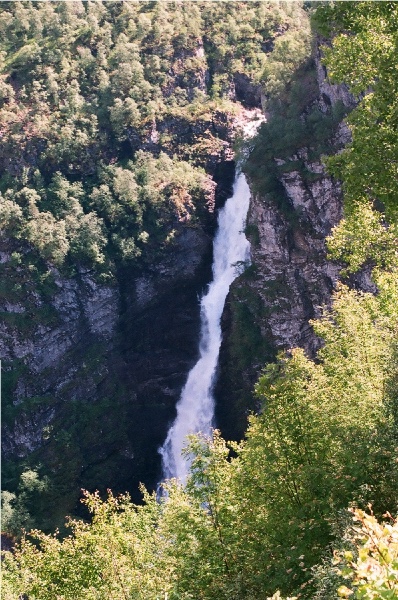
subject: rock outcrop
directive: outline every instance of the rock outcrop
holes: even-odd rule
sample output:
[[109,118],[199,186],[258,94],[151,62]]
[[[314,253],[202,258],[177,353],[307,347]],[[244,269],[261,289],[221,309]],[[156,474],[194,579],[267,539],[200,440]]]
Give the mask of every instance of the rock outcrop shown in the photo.
[[[199,298],[211,276],[212,240],[215,218],[214,212],[201,225],[189,226],[182,224],[177,228],[174,246],[157,262],[141,269],[120,268],[112,285],[103,284],[88,270],[81,268],[68,276],[47,265],[33,274],[25,267],[19,244],[3,237],[0,242],[0,268],[8,286],[1,298],[0,352],[3,374],[3,455],[7,464],[33,467],[38,464],[51,464],[55,479],[65,477],[63,460],[69,460],[72,465],[69,486],[76,489],[75,502],[81,488],[111,488],[116,492],[129,491],[139,500],[138,483],[142,481],[153,488],[161,477],[158,450],[175,415],[175,407],[187,374],[196,359],[200,320]],[[220,182],[215,201],[216,206],[222,204],[232,185],[234,166],[232,162],[219,164],[214,175]],[[64,505],[64,514],[74,510],[73,505]]]
[[[257,410],[252,391],[254,384],[266,362],[273,360],[277,352],[298,346],[303,348],[312,358],[320,345],[309,321],[321,315],[322,307],[328,305],[339,276],[340,266],[327,258],[326,238],[342,216],[342,197],[340,183],[327,174],[321,158],[313,159],[313,148],[303,147],[286,159],[273,157],[278,169],[279,190],[277,203],[274,196],[254,193],[248,215],[247,233],[251,241],[252,264],[233,286],[228,299],[224,319],[224,339],[221,351],[219,380],[217,387],[217,421],[226,437],[241,438],[246,426],[246,416],[249,410]],[[345,87],[329,84],[318,50],[315,63],[318,93],[312,105],[327,115],[339,101],[349,109],[356,103]],[[337,151],[350,141],[350,132],[342,121],[334,132],[332,142],[333,148]],[[305,112],[300,118],[306,120]]]
[[[98,363],[88,376],[81,378],[85,357],[93,347],[102,347],[104,356],[110,354],[114,345],[114,338],[118,316],[119,294],[116,287],[100,285],[89,271],[82,269],[72,278],[62,275],[53,267],[46,273],[47,289],[31,276],[22,265],[13,266],[8,239],[0,242],[0,257],[3,275],[14,290],[7,291],[0,301],[1,320],[0,327],[0,353],[2,364],[4,388],[3,407],[7,410],[15,409],[15,421],[11,427],[11,420],[5,419],[2,445],[5,456],[13,455],[24,457],[41,446],[45,429],[53,421],[57,403],[68,398],[72,401],[95,398],[97,393],[97,382],[107,375],[106,362]],[[30,405],[32,397],[37,400],[37,410],[33,411]],[[14,291],[14,301],[10,304],[10,294]]]

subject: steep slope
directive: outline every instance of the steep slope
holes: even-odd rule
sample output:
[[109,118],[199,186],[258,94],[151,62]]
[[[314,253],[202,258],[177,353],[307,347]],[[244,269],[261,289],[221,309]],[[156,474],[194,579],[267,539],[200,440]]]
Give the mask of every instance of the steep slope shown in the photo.
[[51,528],[77,507],[81,488],[137,492],[139,480],[153,487],[160,476],[157,449],[165,438],[185,376],[195,360],[199,321],[199,296],[210,277],[211,243],[217,206],[225,199],[233,179],[232,144],[242,101],[248,107],[259,101],[264,62],[279,65],[278,52],[284,51],[289,59],[276,78],[286,78],[308,48],[308,18],[298,2],[285,7],[270,2],[238,3],[199,2],[77,3],[9,3],[0,8],[1,51],[0,112],[2,141],[0,190],[1,264],[1,352],[3,372],[3,488],[11,497],[8,504],[17,516],[16,523]]
[[319,347],[320,341],[314,333],[309,320],[320,316],[322,307],[328,305],[339,274],[340,266],[326,257],[326,238],[342,217],[342,196],[339,182],[326,173],[321,155],[339,151],[350,139],[350,132],[341,120],[343,115],[356,104],[345,86],[330,85],[326,71],[322,65],[318,43],[314,58],[297,71],[294,82],[279,105],[272,103],[268,123],[263,125],[258,138],[253,146],[245,168],[250,180],[253,193],[246,231],[251,241],[252,264],[234,285],[229,297],[224,318],[224,339],[221,354],[221,366],[217,391],[218,423],[227,438],[240,438],[245,429],[247,412],[256,408],[252,392],[254,384],[264,365],[275,358],[278,351],[301,346],[311,358]]

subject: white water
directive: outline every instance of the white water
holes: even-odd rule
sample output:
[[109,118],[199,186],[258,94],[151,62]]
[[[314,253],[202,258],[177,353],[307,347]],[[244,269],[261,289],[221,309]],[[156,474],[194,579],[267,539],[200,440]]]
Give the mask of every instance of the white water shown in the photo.
[[177,407],[177,417],[169,430],[165,443],[159,451],[162,457],[163,475],[166,479],[174,477],[185,483],[189,470],[189,461],[180,454],[187,442],[186,435],[193,433],[209,434],[213,423],[214,413],[213,390],[221,340],[221,329],[220,322],[226,298],[231,284],[242,270],[239,265],[250,260],[249,243],[243,234],[250,198],[250,191],[244,175],[240,174],[235,181],[233,195],[220,211],[218,219],[218,229],[213,244],[213,280],[201,301],[201,323],[200,358],[190,372]]

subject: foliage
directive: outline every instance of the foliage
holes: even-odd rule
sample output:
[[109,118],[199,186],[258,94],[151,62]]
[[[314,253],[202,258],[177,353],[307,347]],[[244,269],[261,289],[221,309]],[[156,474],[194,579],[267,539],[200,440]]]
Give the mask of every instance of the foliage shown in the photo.
[[264,86],[265,91],[268,97],[273,97],[278,96],[285,91],[286,87],[290,84],[294,73],[306,60],[310,52],[310,47],[311,37],[308,23],[305,18],[300,18],[298,14],[299,20],[299,24],[297,28],[289,27],[275,40],[272,53],[268,56],[264,62],[264,68],[260,78]]
[[37,514],[43,510],[43,506],[38,506],[37,499],[40,498],[48,486],[48,478],[40,479],[37,472],[32,470],[27,470],[21,474],[18,492],[18,496],[6,490],[2,491],[1,497],[2,503],[1,509],[2,515],[2,528],[6,531],[14,535],[19,535],[22,529],[31,529],[34,524],[28,511],[32,509],[32,497],[34,500],[34,509]]
[[[54,536],[47,536],[35,531],[35,538],[41,545],[41,550],[28,539],[23,540],[20,551],[9,561],[10,569],[8,578],[12,589],[28,584],[28,595],[33,598],[51,599],[56,595],[63,598],[100,598],[115,597],[126,598],[135,592],[137,598],[154,597],[145,594],[157,589],[163,576],[161,572],[148,578],[148,551],[151,547],[155,555],[156,548],[152,544],[158,537],[153,525],[160,510],[156,502],[149,501],[144,511],[130,505],[127,497],[114,498],[111,494],[106,503],[102,503],[97,494],[86,497],[86,503],[94,516],[91,526],[83,522],[71,521],[69,525],[73,533],[61,542]],[[30,579],[25,577],[29,571],[36,571],[36,576]],[[62,568],[62,577],[58,580],[57,571]],[[23,570],[18,569],[18,563],[23,564]]]
[[242,73],[251,78],[254,82],[261,83],[267,96],[276,95],[290,80],[293,72],[296,68],[309,53],[310,40],[309,19],[300,2],[276,3],[266,1],[250,3],[242,14],[242,3],[232,1],[228,6],[228,14],[225,16],[225,6],[221,7],[215,2],[207,4],[204,13],[205,23],[211,23],[214,28],[214,36],[206,35],[204,39],[204,45],[207,52],[212,82],[212,95],[216,96],[229,91],[232,83],[230,74]]
[[351,212],[332,230],[332,234],[327,238],[329,254],[332,258],[343,261],[347,266],[342,272],[343,275],[358,271],[369,259],[380,268],[390,268],[396,266],[398,257],[397,248],[397,224],[393,223],[387,228],[383,215],[376,211],[365,201],[359,201],[356,208]]
[[167,598],[256,598],[273,594],[277,588],[284,594],[297,594],[310,598],[314,590],[312,567],[318,562],[333,539],[333,525],[347,504],[355,502],[364,507],[371,501],[377,514],[397,508],[398,474],[396,461],[396,425],[390,409],[389,397],[396,394],[396,387],[389,385],[398,319],[398,290],[396,274],[385,274],[378,280],[379,296],[351,291],[343,287],[335,294],[333,306],[314,326],[326,343],[313,363],[299,350],[267,367],[256,388],[264,406],[260,415],[252,416],[245,442],[227,445],[216,431],[212,439],[192,437],[186,452],[191,458],[191,475],[185,489],[173,481],[165,484],[166,495],[159,501],[146,493],[143,506],[134,506],[127,497],[102,501],[98,494],[87,496],[86,502],[94,516],[91,524],[71,521],[72,534],[64,539],[35,532],[24,540],[13,556],[8,555],[5,564],[5,580],[15,596],[24,593],[33,598],[118,597]]
[[397,141],[394,117],[396,93],[392,72],[397,42],[396,30],[394,24],[397,18],[396,6],[390,3],[384,5],[364,6],[358,15],[354,14],[349,2],[343,17],[349,20],[349,27],[356,34],[349,42],[345,33],[335,38],[333,50],[326,51],[326,64],[330,67],[332,76],[338,81],[344,78],[351,86],[353,92],[363,97],[347,120],[352,133],[352,142],[343,153],[328,160],[328,167],[333,173],[342,178],[345,192],[345,218],[335,229],[329,241],[330,255],[347,263],[347,272],[358,271],[369,259],[381,268],[391,267],[397,263],[397,250],[396,175],[395,170]]
[[[279,570],[276,562],[276,577],[281,576],[283,567],[292,569],[292,576],[303,578],[296,556],[302,556],[306,569],[309,562],[318,560],[330,537],[330,524],[337,512],[351,501],[375,501],[381,511],[384,503],[378,504],[381,497],[395,509],[394,491],[398,482],[394,464],[393,419],[386,412],[386,402],[383,398],[384,383],[388,377],[385,352],[391,352],[397,315],[386,325],[383,313],[374,321],[378,313],[377,302],[371,295],[362,295],[343,289],[335,296],[333,312],[314,324],[317,333],[325,339],[325,345],[319,354],[320,362],[314,363],[306,358],[300,350],[294,350],[290,359],[281,359],[278,364],[269,366],[257,385],[257,391],[266,403],[263,416],[254,419],[249,431],[246,452],[252,451],[254,480],[252,494],[261,494],[267,498],[269,525],[279,545]],[[393,482],[390,492],[388,481]]]
[[320,8],[318,19],[322,24],[328,21],[336,24],[333,30],[335,36],[331,48],[324,48],[325,62],[331,79],[336,82],[345,82],[359,101],[357,108],[349,115],[347,121],[352,133],[352,143],[340,154],[329,159],[328,164],[331,171],[344,182],[346,212],[356,211],[358,201],[370,202],[385,213],[388,220],[397,221],[397,197],[398,193],[396,171],[398,141],[396,124],[397,98],[397,61],[398,37],[397,30],[398,8],[395,2],[372,3],[364,2],[338,3]]
[[[340,535],[341,544],[323,564],[323,577],[317,590],[315,597],[321,599],[352,598],[372,600],[377,599],[389,598],[393,599],[397,597],[398,587],[398,533],[397,520],[391,517],[389,513],[383,515],[384,521],[378,521],[372,511],[366,512],[357,508],[350,508],[344,521],[345,525]],[[316,576],[319,582],[319,574],[321,570],[318,566]]]
[[265,2],[220,4],[216,2],[164,2],[114,3],[76,1],[72,3],[44,3],[17,2],[2,6],[0,12],[0,93],[2,102],[0,113],[3,152],[2,163],[0,227],[22,242],[26,242],[43,258],[58,267],[82,262],[104,274],[114,273],[114,261],[141,265],[159,257],[173,238],[176,229],[188,223],[196,209],[199,220],[212,208],[212,202],[202,205],[212,195],[212,183],[198,167],[204,167],[212,160],[222,159],[225,143],[222,131],[233,112],[234,78],[238,72],[256,82],[275,40],[301,36],[308,37],[308,18],[298,2],[288,6]]
[[387,522],[379,523],[373,515],[359,510],[353,510],[353,519],[356,524],[352,529],[351,537],[356,541],[356,558],[349,552],[345,552],[342,556],[336,557],[335,561],[339,566],[342,574],[350,587],[342,586],[338,589],[339,596],[345,598],[350,597],[360,599],[393,599],[397,597],[398,591],[398,521],[393,519],[391,523]]

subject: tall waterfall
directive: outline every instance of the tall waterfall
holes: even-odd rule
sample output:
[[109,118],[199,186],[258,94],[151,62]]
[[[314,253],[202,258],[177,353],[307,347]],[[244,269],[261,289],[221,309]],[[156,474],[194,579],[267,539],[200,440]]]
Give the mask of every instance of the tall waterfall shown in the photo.
[[162,457],[163,473],[164,478],[175,477],[185,483],[189,469],[189,463],[180,453],[186,444],[186,436],[191,433],[209,434],[213,423],[214,413],[213,389],[221,341],[221,317],[230,286],[241,270],[240,266],[249,259],[249,244],[243,232],[250,199],[250,191],[244,175],[240,173],[235,182],[232,197],[227,200],[218,217],[218,228],[213,245],[213,280],[210,284],[207,293],[201,298],[201,319],[200,358],[190,372],[177,407],[177,416],[168,433],[165,443],[159,451]]

